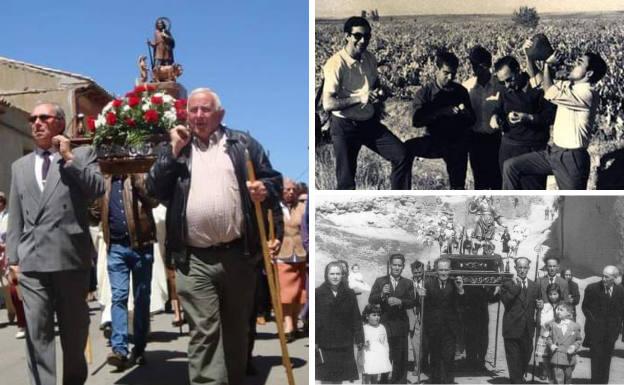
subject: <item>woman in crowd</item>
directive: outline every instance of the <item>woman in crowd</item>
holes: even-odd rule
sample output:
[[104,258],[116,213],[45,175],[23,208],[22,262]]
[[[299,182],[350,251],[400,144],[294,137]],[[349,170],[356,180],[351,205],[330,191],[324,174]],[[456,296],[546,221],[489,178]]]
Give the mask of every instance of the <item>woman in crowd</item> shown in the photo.
[[340,383],[344,381],[354,381],[359,379],[354,354],[354,345],[361,349],[364,343],[363,328],[355,294],[343,281],[343,269],[340,262],[329,262],[325,269],[325,282],[316,289],[316,347],[317,351],[316,370],[316,379],[324,383]]

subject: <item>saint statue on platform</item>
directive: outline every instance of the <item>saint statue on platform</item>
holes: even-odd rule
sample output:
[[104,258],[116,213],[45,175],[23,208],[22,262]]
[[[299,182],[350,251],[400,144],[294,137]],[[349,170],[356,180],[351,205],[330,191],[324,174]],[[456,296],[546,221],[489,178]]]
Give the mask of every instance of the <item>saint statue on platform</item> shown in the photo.
[[[490,196],[480,196],[470,201],[468,209],[470,213],[478,216],[477,222],[472,237],[484,243],[484,247],[483,254],[489,254],[493,251],[493,245],[491,242],[494,237],[496,224],[502,226],[501,217],[493,206],[493,198]],[[487,243],[492,249],[486,252],[485,243]]]
[[[161,17],[156,20],[155,27],[154,38],[153,42],[148,39],[147,43],[153,50],[153,57],[155,61],[152,62],[152,69],[163,66],[171,65],[175,64],[173,51],[175,46],[175,41],[170,31],[171,23],[167,17]],[[152,53],[151,49],[149,53]]]

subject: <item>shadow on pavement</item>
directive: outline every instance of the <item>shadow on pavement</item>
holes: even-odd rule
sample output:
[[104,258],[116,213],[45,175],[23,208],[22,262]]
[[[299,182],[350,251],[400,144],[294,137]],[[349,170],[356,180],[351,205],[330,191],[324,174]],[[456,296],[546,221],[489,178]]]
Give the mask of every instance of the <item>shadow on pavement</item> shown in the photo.
[[177,339],[181,337],[180,333],[178,332],[156,331],[150,332],[148,341],[153,342],[161,342],[163,343],[172,341]]
[[[255,356],[252,361],[257,371],[256,376],[248,376],[246,379],[246,384],[251,385],[263,385],[267,383],[267,380],[272,367],[277,366],[282,366],[282,356]],[[303,359],[291,357],[291,361],[293,369],[304,366],[307,362]],[[286,371],[284,367],[283,372],[284,379],[286,377]]]
[[277,334],[273,333],[270,333],[260,332],[256,334],[256,340],[267,340],[276,339],[278,338]]
[[153,351],[147,350],[145,356],[148,363],[144,366],[135,366],[127,370],[127,374],[117,380],[114,384],[136,385],[143,384],[157,385],[188,384],[188,362],[186,358],[186,353],[173,351],[165,351],[161,350]]

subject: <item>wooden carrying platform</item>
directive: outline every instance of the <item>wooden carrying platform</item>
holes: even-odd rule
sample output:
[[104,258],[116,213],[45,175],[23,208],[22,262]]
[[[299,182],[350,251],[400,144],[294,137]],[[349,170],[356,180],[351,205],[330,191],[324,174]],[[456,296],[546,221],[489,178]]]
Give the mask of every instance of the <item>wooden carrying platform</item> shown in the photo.
[[[490,255],[445,254],[441,254],[441,258],[448,258],[451,262],[451,268],[450,275],[453,279],[457,276],[461,276],[465,286],[496,286],[501,285],[504,281],[512,278],[513,274],[505,271],[504,263],[500,255],[496,254]],[[425,276],[436,276],[435,270],[429,270],[425,272]]]

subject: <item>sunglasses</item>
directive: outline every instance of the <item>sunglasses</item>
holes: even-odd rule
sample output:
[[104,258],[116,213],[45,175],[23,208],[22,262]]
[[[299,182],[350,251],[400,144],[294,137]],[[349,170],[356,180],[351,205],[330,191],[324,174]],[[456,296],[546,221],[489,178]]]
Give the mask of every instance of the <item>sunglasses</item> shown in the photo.
[[369,33],[365,34],[359,33],[355,32],[357,33],[351,33],[350,35],[354,37],[356,41],[360,41],[360,40],[364,39],[367,41],[369,41],[371,37],[371,34]]
[[41,114],[37,115],[31,115],[28,119],[28,120],[30,123],[34,123],[39,119],[42,121],[46,121],[52,118],[57,119],[58,119],[58,117],[53,115]]

